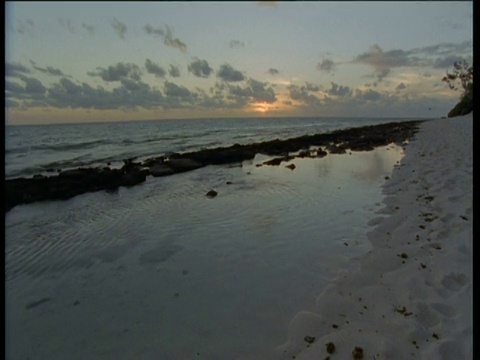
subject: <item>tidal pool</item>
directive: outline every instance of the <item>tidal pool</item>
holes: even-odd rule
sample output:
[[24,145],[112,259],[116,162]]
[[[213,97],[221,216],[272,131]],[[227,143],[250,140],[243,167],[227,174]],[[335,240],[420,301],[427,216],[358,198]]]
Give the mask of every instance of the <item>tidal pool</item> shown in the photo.
[[[382,184],[404,154],[402,148],[393,144],[367,152],[356,152],[313,159],[298,159],[276,166],[256,166],[270,157],[257,155],[254,160],[231,166],[212,166],[164,178],[148,178],[144,184],[131,188],[121,188],[115,193],[100,192],[81,195],[69,200],[38,203],[16,207],[6,214],[5,242],[6,308],[6,359],[275,359],[277,355],[275,348],[286,341],[288,323],[298,311],[312,309],[316,298],[335,276],[358,266],[358,258],[371,248],[366,236],[369,221],[382,206]],[[204,196],[212,188],[219,193],[214,199]],[[296,165],[294,170],[284,167],[292,163]]]

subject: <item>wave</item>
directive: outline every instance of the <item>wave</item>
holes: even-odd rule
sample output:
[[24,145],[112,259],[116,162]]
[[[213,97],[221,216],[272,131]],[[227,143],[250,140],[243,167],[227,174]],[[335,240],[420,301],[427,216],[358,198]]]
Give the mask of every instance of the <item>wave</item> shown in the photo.
[[93,147],[97,145],[107,145],[111,144],[111,141],[104,139],[96,140],[75,143],[61,143],[49,145],[50,144],[45,144],[25,146],[13,148],[6,148],[5,151],[6,154],[27,153],[33,151],[42,150],[61,151],[76,150],[86,148]]

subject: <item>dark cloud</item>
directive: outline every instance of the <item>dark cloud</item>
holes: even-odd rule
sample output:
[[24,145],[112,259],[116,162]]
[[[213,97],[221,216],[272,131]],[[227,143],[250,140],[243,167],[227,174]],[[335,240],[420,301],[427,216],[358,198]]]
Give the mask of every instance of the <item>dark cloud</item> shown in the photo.
[[140,68],[136,65],[132,63],[120,63],[110,66],[106,69],[97,66],[97,71],[86,73],[90,76],[97,76],[101,77],[105,81],[109,82],[116,81],[120,81],[124,78],[128,78],[139,81],[142,74]]
[[5,80],[5,90],[6,96],[7,98],[7,94],[11,94],[16,95],[22,94],[25,92],[25,88],[19,84],[18,83],[7,80]]
[[164,40],[164,44],[171,47],[176,48],[183,52],[184,52],[188,49],[187,48],[186,44],[179,39],[177,38],[173,38],[173,30],[168,26],[167,25]]
[[454,44],[456,43],[442,43],[431,46],[424,47],[412,49],[410,52],[412,54],[421,54],[428,55],[443,56],[455,54],[469,54],[473,51],[473,46],[472,41],[463,41],[465,42]]
[[108,109],[118,109],[131,110],[140,107],[150,109],[160,107],[164,99],[161,92],[140,81],[136,81],[126,78],[121,81],[121,85],[110,91],[105,90],[102,86],[94,88],[85,83],[77,84],[68,79],[64,78],[57,83],[51,86],[48,91],[48,96],[46,100],[49,106],[61,108],[78,108],[103,110]]
[[54,76],[61,76],[65,77],[69,76],[65,74],[59,69],[54,68],[50,66],[45,67],[47,68],[42,68],[36,65],[36,63],[32,60],[30,60],[31,65],[32,63],[33,68],[43,73]]
[[165,34],[165,32],[164,30],[160,28],[156,29],[151,26],[148,23],[144,28],[145,32],[150,35],[161,37],[163,38]]
[[114,20],[110,22],[110,24],[114,30],[121,39],[125,39],[125,35],[127,31],[127,27],[124,23],[120,22],[117,18],[114,18]]
[[164,45],[174,48],[178,49],[183,52],[186,52],[187,48],[186,44],[178,38],[174,38],[173,33],[173,29],[167,25],[165,29],[159,28],[155,28],[148,24],[143,28],[146,34],[162,38]]
[[443,69],[447,69],[451,67],[452,67],[455,62],[459,62],[464,59],[463,57],[454,55],[450,55],[445,57],[439,58],[436,59],[433,65],[434,68]]
[[87,30],[89,34],[93,35],[95,33],[95,29],[94,26],[83,23],[82,22],[81,27],[86,30]]
[[307,89],[307,86],[289,85],[287,88],[289,92],[289,95],[291,99],[299,102],[308,107],[317,107],[321,106],[321,102],[319,98],[312,94],[311,95],[311,90]]
[[350,88],[351,87],[339,85],[333,82],[331,82],[331,88],[326,92],[330,95],[339,96],[339,97],[343,97],[351,95],[352,91]]
[[268,72],[270,75],[274,75],[279,74],[279,70],[278,70],[274,68],[270,68],[268,71]]
[[233,68],[231,65],[227,64],[223,64],[217,72],[217,77],[221,78],[223,81],[230,82],[236,82],[245,80],[245,76],[239,71]]
[[147,72],[153,74],[157,77],[163,78],[166,74],[166,72],[162,67],[157,64],[153,62],[149,59],[146,59],[145,66],[147,70]]
[[243,48],[245,47],[245,43],[243,41],[237,40],[230,40],[229,47],[233,49]]
[[324,71],[328,73],[333,73],[336,67],[334,62],[330,59],[324,59],[322,62],[317,64],[317,69],[321,71]]
[[376,101],[382,99],[382,94],[378,92],[371,89],[367,89],[366,91],[358,90],[360,89],[355,89],[355,93],[354,98],[363,102],[368,101]]
[[466,41],[458,44],[450,43],[442,43],[432,46],[417,48],[410,50],[401,50],[399,49],[387,51],[383,51],[379,45],[375,44],[367,51],[359,55],[354,59],[353,63],[362,63],[373,67],[375,76],[380,81],[389,74],[392,68],[401,67],[429,67],[440,68],[448,66],[449,61],[454,61],[472,53],[472,45],[471,41]]
[[46,92],[46,88],[43,85],[38,79],[26,77],[25,76],[20,78],[20,79],[26,83],[25,91],[28,93],[33,94],[43,94]]
[[180,71],[179,67],[174,65],[170,65],[169,71],[168,71],[170,76],[176,78],[176,77],[180,77]]
[[307,82],[305,84],[305,89],[310,92],[317,92],[321,90],[322,88],[322,86],[321,85],[317,85]]
[[71,20],[66,18],[59,18],[58,20],[61,26],[65,29],[71,33],[73,33],[75,32],[75,28]]
[[209,77],[209,76],[213,71],[213,69],[209,66],[207,61],[205,60],[201,60],[197,58],[194,58],[192,62],[188,65],[188,71],[193,73],[195,76],[205,78]]
[[[19,106],[23,107],[24,101],[37,101],[43,101],[47,92],[46,87],[37,79],[29,77],[23,75],[19,75],[18,78],[23,83],[12,82],[14,81],[5,80],[5,100],[10,99],[9,104],[13,104],[17,103]],[[7,106],[7,101],[5,105]]]
[[165,95],[173,97],[186,98],[190,97],[193,94],[186,88],[167,81],[164,85]]
[[402,90],[406,88],[406,86],[403,82],[401,83],[394,89],[398,90]]
[[19,63],[7,63],[6,61],[5,66],[5,76],[16,77],[20,75],[31,73],[30,69]]
[[247,89],[249,89],[251,98],[255,101],[273,103],[277,100],[274,91],[272,87],[268,87],[267,88],[268,84],[250,78],[247,82]]

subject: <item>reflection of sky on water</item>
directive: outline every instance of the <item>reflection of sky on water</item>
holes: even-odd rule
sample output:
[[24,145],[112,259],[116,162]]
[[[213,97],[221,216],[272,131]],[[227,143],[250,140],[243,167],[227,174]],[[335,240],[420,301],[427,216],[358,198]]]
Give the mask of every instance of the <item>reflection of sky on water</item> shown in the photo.
[[[401,148],[391,145],[374,151],[292,160],[296,167],[292,172],[283,162],[280,166],[255,166],[270,157],[260,155],[241,166],[211,166],[191,172],[163,178],[149,178],[144,184],[112,194],[102,192],[83,195],[63,202],[49,202],[16,207],[6,215],[6,280],[8,310],[15,315],[15,327],[8,333],[16,352],[26,357],[35,353],[44,358],[60,359],[57,347],[48,341],[48,337],[56,337],[69,354],[80,354],[90,359],[140,357],[189,358],[198,353],[209,359],[228,359],[232,353],[239,354],[241,359],[250,359],[265,350],[260,359],[269,359],[271,349],[286,340],[288,322],[300,310],[313,308],[317,295],[341,269],[359,266],[353,259],[368,251],[369,245],[366,239],[367,225],[382,198],[381,186],[403,153]],[[25,303],[44,298],[53,300],[26,311]],[[212,199],[206,198],[205,193],[214,187],[219,195]],[[80,303],[73,312],[71,306],[77,299]],[[96,346],[102,349],[101,356],[93,350]],[[87,350],[81,347],[82,342],[90,344]]]

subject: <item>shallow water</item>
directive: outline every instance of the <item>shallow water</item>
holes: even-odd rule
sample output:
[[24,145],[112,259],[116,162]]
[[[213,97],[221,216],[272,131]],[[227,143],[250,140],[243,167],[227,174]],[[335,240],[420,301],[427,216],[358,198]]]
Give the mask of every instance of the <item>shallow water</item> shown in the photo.
[[[295,171],[281,166],[255,166],[267,158],[259,154],[253,161],[233,166],[212,166],[164,178],[148,178],[144,184],[112,193],[102,192],[86,194],[67,200],[18,206],[6,214],[6,334],[7,358],[12,359],[193,359],[275,359],[275,348],[286,340],[288,323],[298,311],[312,309],[317,296],[333,277],[345,270],[359,266],[355,260],[371,248],[366,238],[367,224],[382,202],[381,185],[402,155],[401,147],[391,145],[374,151],[328,156],[321,159],[295,159]],[[209,189],[216,189],[218,196],[211,199],[204,196]]]

